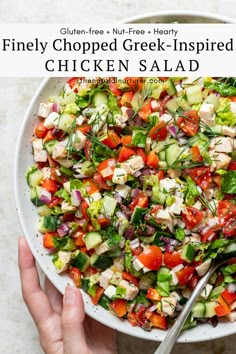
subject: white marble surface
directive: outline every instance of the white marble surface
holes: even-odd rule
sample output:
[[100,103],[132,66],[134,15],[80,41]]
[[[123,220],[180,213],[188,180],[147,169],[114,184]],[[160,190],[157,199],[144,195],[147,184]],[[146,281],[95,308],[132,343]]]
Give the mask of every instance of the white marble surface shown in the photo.
[[[0,112],[0,120],[1,142],[0,146],[1,166],[1,174],[0,195],[1,199],[0,210],[1,219],[0,248],[1,269],[0,274],[0,283],[1,287],[0,296],[0,353],[5,354],[17,353],[22,354],[42,354],[39,344],[37,332],[24,304],[21,297],[20,285],[17,264],[17,239],[21,232],[15,208],[13,189],[13,162],[15,143],[22,118],[32,95],[41,79],[0,79],[0,95],[1,99]],[[161,10],[195,10],[216,13],[236,18],[235,0],[191,0],[171,0],[167,1],[145,0],[99,0],[69,0],[52,1],[44,0],[27,0],[23,2],[10,0],[0,0],[0,23],[7,22],[36,23],[97,23],[114,22],[128,16]],[[183,352],[187,353],[216,354],[235,354],[236,336],[226,338],[205,343],[176,345],[173,351],[174,354]],[[119,353],[126,354],[153,353],[157,343],[140,340],[119,334]]]

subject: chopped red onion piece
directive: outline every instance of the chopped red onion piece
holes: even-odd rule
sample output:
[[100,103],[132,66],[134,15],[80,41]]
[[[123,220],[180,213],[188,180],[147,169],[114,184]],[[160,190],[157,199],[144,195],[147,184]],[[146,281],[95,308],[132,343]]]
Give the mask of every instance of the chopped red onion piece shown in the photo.
[[167,128],[170,134],[174,137],[176,136],[177,132],[177,131],[176,127],[172,125],[173,126],[170,126]]
[[72,190],[71,195],[71,204],[74,206],[78,207],[80,205],[82,198],[81,194],[79,190]]
[[136,188],[132,190],[131,193],[131,197],[134,198],[138,197],[141,191],[137,188]]
[[134,177],[136,177],[136,178],[140,176],[142,174],[140,170],[139,170],[134,173]]
[[147,311],[150,312],[152,312],[156,311],[157,307],[158,306],[154,305],[150,307],[150,309],[149,307]]
[[57,230],[59,237],[63,237],[67,235],[69,231],[69,228],[67,224],[65,223],[61,224],[57,229]]
[[57,103],[53,103],[52,108],[52,112],[60,113],[59,112],[59,107]]
[[40,201],[45,204],[49,204],[50,203],[52,198],[51,193],[46,190],[47,189],[42,188],[41,194],[39,198]]
[[230,293],[236,293],[236,283],[232,283],[231,285],[230,283],[227,289]]

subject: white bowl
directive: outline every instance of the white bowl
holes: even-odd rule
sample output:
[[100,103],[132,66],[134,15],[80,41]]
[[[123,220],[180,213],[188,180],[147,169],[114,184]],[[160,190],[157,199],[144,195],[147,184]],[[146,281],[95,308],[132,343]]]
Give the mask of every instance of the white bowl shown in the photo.
[[[37,124],[37,110],[40,102],[47,100],[49,96],[56,95],[60,90],[67,79],[65,78],[50,78],[44,80],[34,95],[24,118],[18,138],[15,156],[14,173],[14,184],[16,204],[23,232],[34,255],[39,265],[50,280],[62,294],[67,283],[72,283],[70,279],[66,276],[58,275],[52,263],[51,258],[47,254],[42,244],[42,237],[36,228],[38,217],[36,209],[30,200],[28,188],[25,177],[25,172],[28,167],[34,163],[32,154],[31,143],[31,139],[34,128]],[[116,317],[101,307],[93,305],[88,295],[83,292],[86,313],[90,316],[108,326],[130,335],[149,340],[161,341],[164,337],[166,333],[165,331],[154,329],[150,332],[146,332],[138,327],[132,327],[127,320],[123,320]],[[235,324],[225,323],[220,323],[215,329],[208,325],[201,325],[193,329],[186,331],[179,337],[178,342],[193,342],[204,341],[221,337],[236,333],[236,328]],[[153,22],[158,21],[158,15],[151,14],[145,17],[147,20]],[[145,16],[132,18],[132,21],[139,22]],[[210,19],[225,22],[219,17],[213,17]],[[174,15],[172,12],[171,16],[172,20]],[[165,18],[165,22],[170,13]],[[160,18],[163,19],[163,13]],[[179,18],[177,14],[175,18]]]

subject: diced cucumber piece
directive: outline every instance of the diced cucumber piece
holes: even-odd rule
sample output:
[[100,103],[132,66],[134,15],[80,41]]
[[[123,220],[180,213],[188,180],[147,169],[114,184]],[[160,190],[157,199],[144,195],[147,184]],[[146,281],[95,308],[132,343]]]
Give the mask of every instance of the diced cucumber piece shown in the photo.
[[224,259],[228,259],[234,257],[236,257],[236,243],[231,243],[230,245],[226,247],[223,253],[221,254]]
[[206,97],[204,101],[204,102],[209,104],[213,104],[215,111],[219,108],[220,104],[219,99],[219,97],[212,93]]
[[166,104],[166,108],[171,112],[171,111],[176,112],[178,110],[179,106],[179,99],[177,97],[173,97],[175,98],[169,100]]
[[107,95],[103,92],[96,92],[93,97],[92,102],[96,108],[97,107],[98,107],[103,104],[106,105],[107,105],[107,101],[108,101]]
[[165,83],[165,87],[168,94],[169,95],[171,96],[176,94],[177,91],[173,81],[170,77]]
[[98,232],[90,232],[86,234],[84,238],[84,241],[88,250],[92,249],[96,247],[100,244],[102,243],[102,238],[100,233]]
[[39,206],[37,210],[37,211],[40,216],[47,216],[52,214],[52,209],[50,208],[46,205],[41,205],[43,206]]
[[103,294],[98,303],[99,305],[103,307],[103,308],[107,310],[109,309],[109,305],[111,301],[107,296]]
[[59,169],[60,173],[65,176],[68,177],[73,177],[74,175],[74,171],[69,168],[68,168],[64,166],[60,166]]
[[41,181],[42,181],[44,176],[42,171],[41,170],[36,168],[35,166],[32,166],[27,170],[26,175],[27,182],[30,187],[34,187],[39,186]]
[[74,121],[74,115],[66,113],[64,113],[60,115],[58,123],[58,128],[64,131],[69,132],[72,127],[72,125]]
[[43,203],[39,200],[39,199],[41,195],[42,191],[42,187],[38,186],[31,188],[30,191],[30,199],[33,204],[37,206],[40,206],[45,204]]
[[205,303],[206,311],[205,316],[206,318],[210,318],[216,315],[215,308],[217,306],[216,302],[212,301],[207,302]]
[[219,298],[217,297],[226,289],[222,286],[218,286],[212,290],[209,296],[209,300],[215,299]]
[[82,278],[81,286],[84,291],[87,291],[89,287],[90,279],[91,278]]
[[46,215],[39,218],[38,223],[38,227],[37,227],[40,232],[43,233],[55,231],[57,227],[57,218],[54,216],[50,215]]
[[203,99],[202,93],[202,89],[200,85],[192,85],[188,87],[185,90],[187,97],[188,104],[191,105],[199,103],[201,103]]
[[168,166],[172,166],[179,157],[181,153],[181,150],[178,144],[171,144],[166,150],[166,161]]
[[194,247],[190,244],[186,244],[186,246],[185,244],[182,250],[181,257],[184,261],[191,263],[193,261],[195,253],[195,251]]
[[103,207],[102,209],[106,217],[107,216],[113,216],[117,204],[117,200],[114,198],[110,196],[104,196],[104,198],[102,200]]
[[187,100],[182,97],[179,97],[178,100],[179,107],[180,107],[184,110],[182,111],[187,111],[191,110],[191,106],[188,104]]
[[83,272],[89,267],[90,263],[90,257],[88,256],[84,253],[80,251],[79,252],[76,257],[74,261],[74,263],[75,267],[76,267],[82,272]]
[[160,151],[158,155],[159,155],[159,159],[162,161],[165,161],[166,159],[166,152],[167,151],[164,150]]
[[95,252],[90,258],[90,262],[91,266],[93,266],[102,270],[103,271],[110,267],[113,263],[113,262],[112,258],[105,256],[101,255],[97,255]]
[[142,221],[144,217],[145,213],[147,209],[145,208],[141,208],[143,207],[136,206],[133,212],[131,219],[131,223],[134,225],[138,225],[143,222]]
[[82,164],[81,169],[81,173],[86,175],[90,177],[91,177],[95,174],[96,170],[92,162],[90,161],[84,161]]
[[59,141],[55,140],[51,140],[49,141],[44,143],[44,146],[46,150],[49,154],[50,155],[52,155],[52,152],[53,146]]
[[206,314],[206,307],[204,302],[197,302],[194,306],[192,310],[192,314],[193,318],[204,318]]

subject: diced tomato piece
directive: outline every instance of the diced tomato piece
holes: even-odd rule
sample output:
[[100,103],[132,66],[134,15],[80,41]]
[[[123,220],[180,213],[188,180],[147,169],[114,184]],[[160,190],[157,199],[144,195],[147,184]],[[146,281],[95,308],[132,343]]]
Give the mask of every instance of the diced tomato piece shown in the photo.
[[231,312],[229,308],[225,308],[223,305],[219,305],[215,307],[215,312],[218,317],[222,317],[227,315]]
[[75,215],[75,211],[71,211],[73,212],[68,212],[63,214],[61,218],[61,220],[63,223],[66,222],[70,222],[74,221]]
[[90,130],[91,132],[92,126],[90,125],[80,125],[82,126],[78,126],[77,129],[79,131],[84,134],[87,134]]
[[48,249],[52,249],[55,248],[53,240],[53,238],[58,236],[58,234],[54,232],[46,232],[43,236],[43,246]]
[[132,200],[133,201],[129,204],[129,208],[132,210],[134,210],[136,206],[142,207],[143,208],[147,208],[148,206],[148,198],[145,194],[144,195],[141,191],[140,194]]
[[57,205],[61,204],[62,202],[62,198],[60,198],[56,196],[52,196],[51,202],[48,204],[46,205],[50,208],[52,208],[56,206]]
[[68,181],[68,179],[60,174],[59,173],[59,169],[57,168],[51,168],[51,178],[57,182],[61,184],[63,184]]
[[165,331],[168,327],[167,318],[156,313],[153,313],[150,318],[149,321],[151,322],[152,326],[162,329],[165,329]]
[[139,255],[142,251],[143,250],[142,246],[138,246],[138,247],[134,249],[131,247],[131,251],[133,256],[135,256]]
[[49,192],[53,194],[57,192],[58,191],[58,187],[56,182],[52,179],[51,178],[47,178],[43,180],[41,186],[47,190]]
[[136,286],[138,287],[139,283],[135,276],[134,276],[128,272],[123,271],[122,274],[122,279],[126,280],[132,283]]
[[198,147],[199,146],[192,146],[191,149],[192,156],[192,160],[195,162],[201,162],[203,161],[203,157],[201,156],[200,151]]
[[49,130],[45,127],[43,122],[42,122],[38,124],[35,130],[35,134],[38,138],[43,139],[46,135],[48,131]]
[[110,158],[101,162],[97,167],[98,174],[99,172],[105,180],[112,180],[112,179],[114,172],[116,164],[116,160],[112,158]]
[[222,176],[220,175],[215,175],[213,178],[213,180],[220,189],[221,187],[221,182]]
[[119,89],[118,90],[117,83],[115,82],[110,82],[109,84],[109,88],[112,93],[116,96],[121,96],[123,92]]
[[74,242],[76,246],[83,247],[85,245],[84,238],[84,237],[86,233],[84,231],[80,230],[78,230],[73,237]]
[[150,167],[155,169],[157,168],[159,163],[159,159],[157,153],[153,150],[152,150],[148,153],[147,158],[146,165]]
[[179,253],[177,252],[171,252],[171,253],[166,251],[164,254],[164,262],[167,267],[172,268],[176,267],[178,265],[183,263],[183,261]]
[[187,206],[186,208],[186,212],[182,212],[181,214],[185,223],[187,229],[190,230],[199,224],[203,217],[203,212],[198,209],[193,207]]
[[102,228],[104,228],[110,225],[111,220],[109,218],[103,217],[102,218],[98,218],[98,220],[97,220],[99,224],[101,227]]
[[159,181],[163,179],[164,179],[165,174],[163,170],[159,170],[156,175],[157,175]]
[[89,206],[87,202],[84,200],[81,202],[81,210],[83,217],[85,220],[89,220],[89,217],[87,213],[87,210]]
[[222,230],[225,235],[229,237],[234,236],[232,237],[236,236],[236,218],[230,218],[230,219],[226,221],[225,225],[223,226]]
[[231,265],[236,263],[236,257],[235,257],[231,258],[231,259],[227,261],[227,264]]
[[183,116],[180,116],[177,121],[177,124],[182,131],[187,135],[189,136],[193,136],[197,134],[199,127],[199,120],[198,113],[196,110],[192,110],[183,113]]
[[73,268],[68,269],[67,273],[69,277],[73,280],[73,282],[76,287],[80,287],[81,281],[81,273],[79,269],[75,267],[71,267]]
[[111,190],[112,188],[112,186],[109,186],[107,185],[105,180],[100,173],[96,172],[93,177],[93,179],[96,184],[99,188],[100,189]]
[[133,91],[126,91],[128,92],[124,92],[121,98],[120,102],[121,106],[125,106],[129,108],[131,108],[131,103],[134,95]]
[[51,168],[55,168],[59,166],[59,163],[56,161],[48,154],[48,161],[49,165]]
[[229,97],[232,102],[236,102],[236,96],[231,96]]
[[160,301],[161,299],[161,297],[157,289],[152,288],[148,288],[147,295],[146,293],[146,298],[151,299],[149,300]]
[[77,84],[77,79],[79,78],[75,77],[72,77],[72,78],[67,81],[67,82],[69,85],[71,89]]
[[92,179],[88,178],[84,178],[86,179],[83,179],[84,185],[89,196],[90,195],[91,195],[99,191],[99,189],[95,183],[94,183]]
[[144,149],[143,149],[139,147],[136,149],[137,153],[138,156],[142,157],[143,163],[146,164],[147,158],[146,153],[145,155]]
[[195,167],[197,168],[186,169],[185,171],[196,183],[198,185],[204,190],[207,190],[212,180],[210,169],[209,167]]
[[136,155],[135,149],[134,151],[133,149],[123,146],[122,146],[119,153],[118,158],[118,162],[120,162],[120,163],[125,161],[129,159],[131,156]]
[[127,302],[123,299],[117,299],[113,301],[110,304],[110,306],[114,311],[118,317],[122,317],[126,315],[127,311]]
[[128,312],[127,317],[128,320],[130,324],[134,327],[138,325],[136,315],[136,313],[132,312]]
[[105,145],[112,149],[117,147],[121,142],[121,139],[118,134],[116,134],[113,130],[112,132],[108,132],[107,138],[106,136],[105,139],[102,139],[101,142]]
[[142,89],[143,85],[142,78],[138,77],[125,77],[124,79],[129,86],[131,90],[136,91],[140,91]]
[[91,299],[94,305],[97,305],[99,301],[105,290],[104,288],[99,286],[96,291],[96,292],[95,296],[91,296]]
[[223,225],[225,222],[231,218],[236,216],[236,205],[234,205],[231,201],[227,200],[220,200],[218,203],[217,215],[220,220],[220,221]]
[[236,299],[236,293],[232,293],[227,290],[229,289],[227,289],[223,291],[221,295],[228,305],[232,304]]
[[183,286],[187,284],[193,275],[195,270],[194,266],[189,266],[191,267],[186,267],[182,269],[177,272],[176,271],[176,275],[178,279],[180,285]]
[[142,120],[147,121],[148,121],[148,116],[152,113],[152,109],[151,102],[150,99],[148,102],[144,102],[144,103],[140,109],[138,113],[138,114],[141,118]]
[[231,171],[235,171],[236,169],[236,161],[232,161],[232,163],[231,161],[228,167],[228,170]]
[[92,142],[90,140],[86,139],[84,149],[85,156],[88,161],[91,161],[91,152]]
[[193,290],[196,286],[200,278],[198,275],[193,275],[195,276],[192,276],[188,283],[188,287]]
[[132,135],[125,135],[121,137],[121,142],[123,146],[131,145],[132,141]]
[[47,142],[55,139],[55,137],[53,133],[53,130],[48,130],[45,136],[44,137],[44,142]]
[[201,238],[201,242],[205,242],[204,243],[208,241],[209,237],[211,240],[215,237],[215,233],[213,229],[211,228],[210,228],[205,232],[203,233]]
[[161,267],[162,263],[162,252],[160,248],[154,245],[150,245],[152,246],[148,246],[140,255],[139,253],[138,257],[137,257],[142,264],[146,267],[152,270],[157,270]]
[[165,140],[167,136],[168,132],[166,125],[167,124],[163,121],[161,121],[151,129],[148,135],[151,139],[161,141]]

